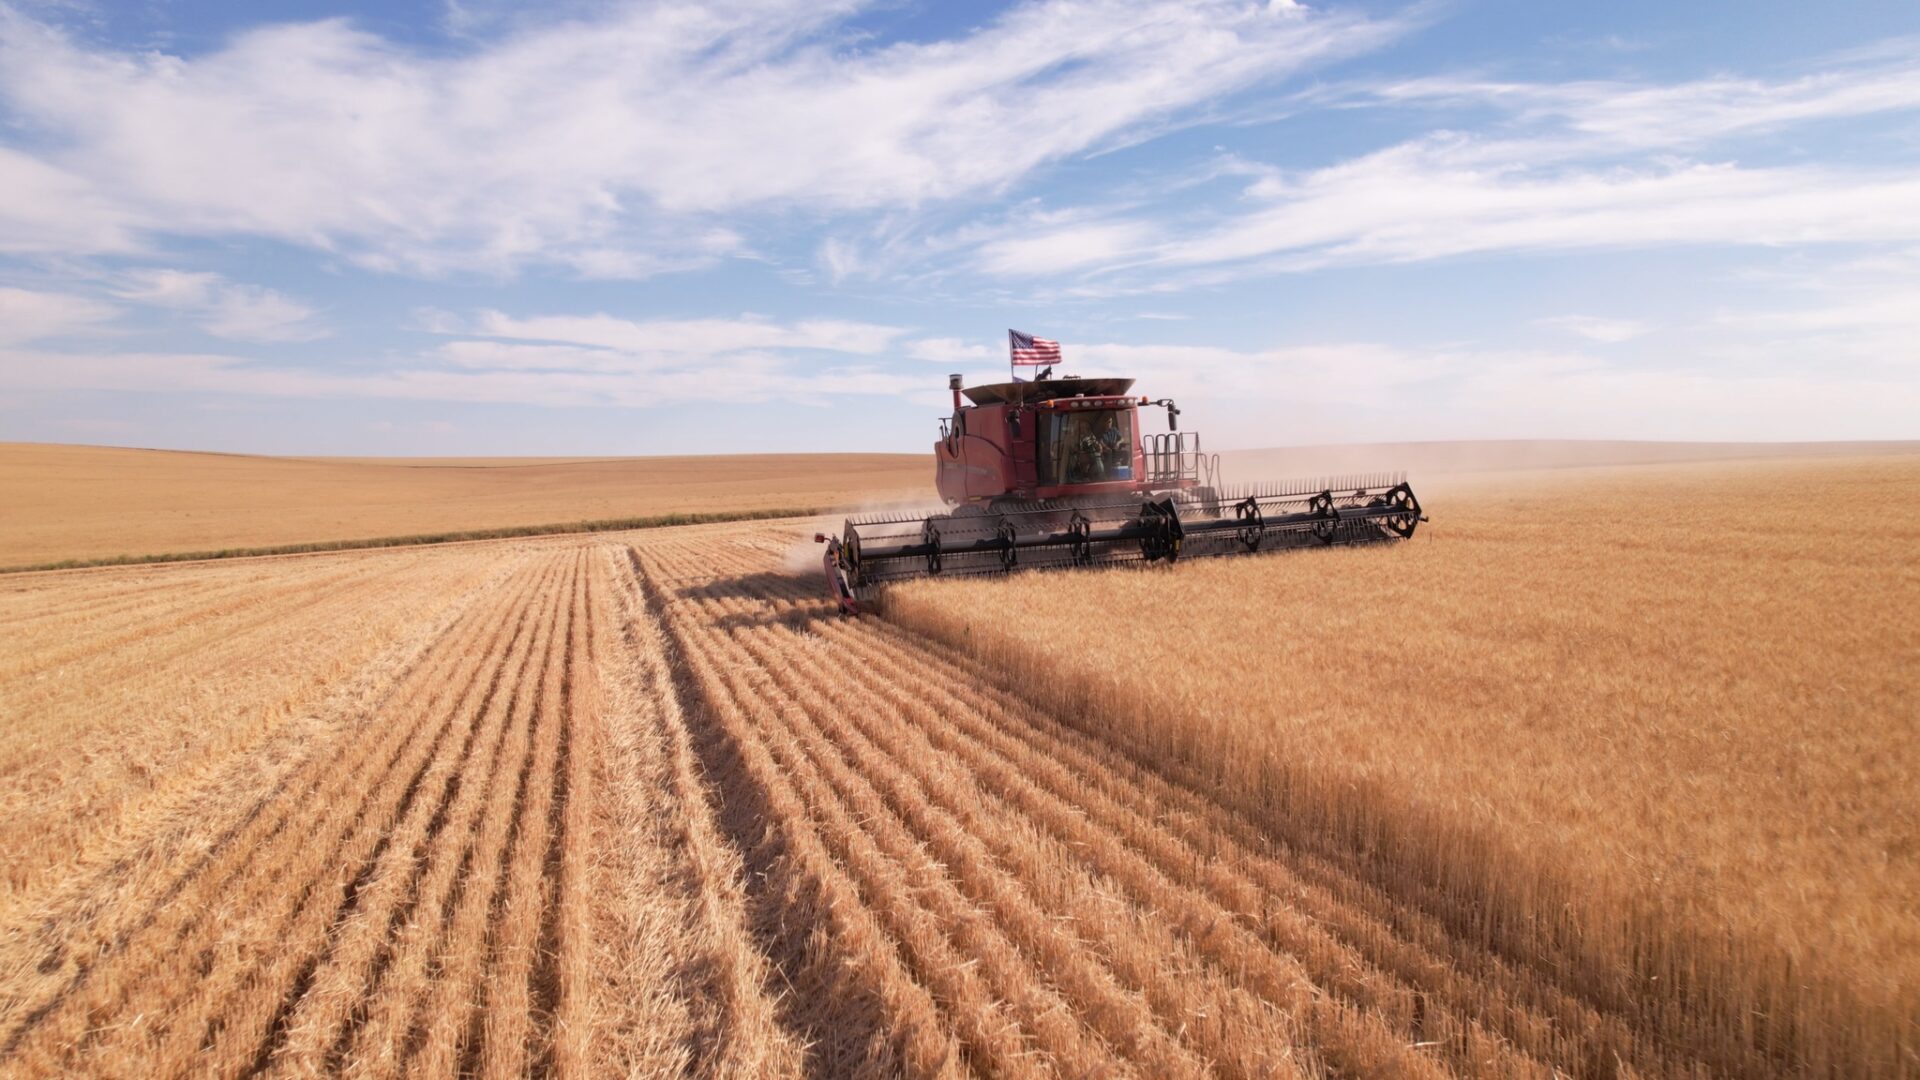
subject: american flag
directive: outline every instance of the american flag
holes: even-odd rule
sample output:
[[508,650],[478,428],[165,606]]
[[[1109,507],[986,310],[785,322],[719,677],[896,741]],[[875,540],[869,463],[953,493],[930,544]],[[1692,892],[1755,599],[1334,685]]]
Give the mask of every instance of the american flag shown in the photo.
[[1032,336],[1010,328],[1009,333],[1012,366],[1044,366],[1058,363],[1062,357],[1059,342]]

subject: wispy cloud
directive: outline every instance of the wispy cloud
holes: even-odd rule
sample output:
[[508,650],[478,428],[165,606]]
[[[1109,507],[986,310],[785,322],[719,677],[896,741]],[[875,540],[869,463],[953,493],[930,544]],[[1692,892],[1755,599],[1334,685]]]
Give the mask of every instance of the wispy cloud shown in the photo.
[[218,274],[171,269],[141,269],[119,274],[112,292],[127,301],[185,312],[197,318],[202,329],[214,336],[234,340],[258,342],[298,342],[318,340],[329,335],[312,308],[272,289],[230,281]]
[[1876,244],[1920,240],[1920,175],[1909,167],[1851,161],[1840,155],[1819,165],[1746,162],[1725,140],[1849,117],[1920,110],[1920,64],[1876,54],[1853,66],[1778,82],[1716,78],[1665,86],[1591,82],[1528,84],[1435,77],[1329,90],[1316,96],[1321,105],[1477,105],[1503,110],[1513,123],[1493,134],[1438,131],[1318,168],[1278,168],[1235,157],[1232,171],[1253,175],[1236,203],[1214,209],[1178,197],[1162,205],[1025,210],[990,231],[971,225],[951,241],[976,245],[979,268],[1003,276],[1043,277],[1074,269],[1107,291],[1147,290],[1208,279],[1176,273],[1200,267],[1240,267],[1212,277],[1308,270],[1335,265],[1414,262],[1472,254],[1621,249],[1693,244],[1730,245]]
[[1557,329],[1597,342],[1609,344],[1627,341],[1643,335],[1651,329],[1647,324],[1633,320],[1585,315],[1566,315],[1536,320],[1539,325]]
[[22,343],[63,336],[96,328],[119,316],[119,311],[115,307],[89,298],[70,294],[0,287],[0,345]]
[[974,364],[986,362],[1004,354],[982,343],[962,341],[956,338],[927,338],[906,343],[906,353],[914,359],[943,364]]
[[488,309],[477,314],[463,332],[489,337],[567,343],[626,351],[695,356],[710,356],[753,349],[804,349],[866,354],[880,353],[904,331],[898,327],[831,319],[809,319],[786,323],[756,318],[635,321],[607,315],[515,317]]
[[[42,352],[0,349],[0,388],[12,391],[104,390],[294,398],[380,399],[566,407],[612,406],[654,407],[692,402],[753,402],[773,400],[823,404],[833,396],[910,395],[926,391],[925,379],[892,374],[855,362],[806,367],[786,361],[763,364],[747,378],[734,378],[701,366],[662,370],[591,370],[580,364],[561,366],[527,363],[525,354],[509,369],[469,370],[436,356],[422,357],[387,370],[371,372],[295,367],[230,354]],[[619,354],[610,354],[595,362],[618,364]]]
[[1581,139],[1580,148],[1589,154],[1599,148],[1638,149],[1696,145],[1735,136],[1778,130],[1797,124],[1920,109],[1920,63],[1914,60],[1920,39],[1907,39],[1903,56],[1897,40],[1864,57],[1830,57],[1830,68],[1788,79],[1770,80],[1721,76],[1666,85],[1590,80],[1553,83],[1496,81],[1443,75],[1330,88],[1319,93],[1323,100],[1408,105],[1493,107],[1523,124],[1558,127]]
[[1038,168],[1237,90],[1390,40],[1397,23],[1233,0],[1147,4],[1105,0],[1036,0],[954,40],[869,45],[840,27],[859,4],[764,0],[730,5],[621,7],[547,26],[515,28],[450,57],[417,52],[339,19],[252,29],[204,56],[139,55],[92,48],[16,12],[0,9],[0,97],[27,141],[0,156],[0,176],[35,193],[30,217],[0,211],[0,250],[125,251],[156,235],[257,235],[337,252],[374,268],[431,273],[558,263],[590,276],[635,277],[722,257],[750,244],[728,223],[740,215],[798,205],[836,211],[902,208],[999,189]]

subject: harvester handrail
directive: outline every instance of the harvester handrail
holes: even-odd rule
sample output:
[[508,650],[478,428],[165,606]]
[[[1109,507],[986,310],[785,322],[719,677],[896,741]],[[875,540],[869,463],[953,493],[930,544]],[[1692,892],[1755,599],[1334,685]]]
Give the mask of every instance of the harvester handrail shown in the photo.
[[1148,482],[1154,484],[1170,484],[1185,480],[1200,480],[1203,469],[1210,472],[1209,464],[1202,453],[1199,434],[1195,432],[1169,432],[1146,435],[1143,440]]

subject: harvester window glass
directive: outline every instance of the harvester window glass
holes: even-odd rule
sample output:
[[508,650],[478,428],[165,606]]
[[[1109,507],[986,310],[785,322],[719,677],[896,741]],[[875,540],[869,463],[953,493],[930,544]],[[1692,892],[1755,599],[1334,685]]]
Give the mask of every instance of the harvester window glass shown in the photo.
[[1133,439],[1131,410],[1125,409],[1059,410],[1048,415],[1040,437],[1039,463],[1042,483],[1047,485],[1074,484],[1132,480]]

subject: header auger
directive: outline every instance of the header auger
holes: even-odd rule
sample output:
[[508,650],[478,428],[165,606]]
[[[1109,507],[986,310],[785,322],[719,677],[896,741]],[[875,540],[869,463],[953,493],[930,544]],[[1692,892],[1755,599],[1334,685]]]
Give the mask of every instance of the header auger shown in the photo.
[[[923,576],[1003,573],[1025,568],[1069,568],[1397,540],[1410,537],[1425,516],[1403,473],[1332,477],[1232,488],[1219,484],[1218,456],[1203,453],[1197,434],[1178,432],[1179,410],[1171,400],[1131,396],[1132,379],[1063,377],[965,388],[957,375],[950,378],[955,408],[935,445],[937,489],[951,511],[933,516],[872,516],[847,519],[842,536],[815,535],[827,546],[822,565],[840,607],[850,612],[883,583]],[[1168,433],[1139,435],[1139,411],[1144,405],[1166,408]]]

